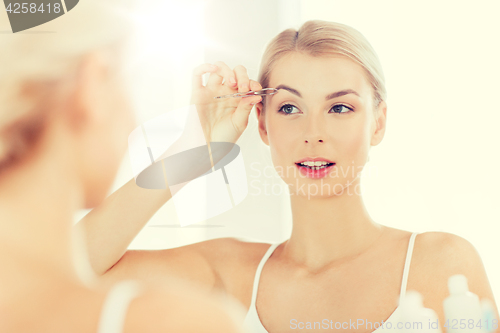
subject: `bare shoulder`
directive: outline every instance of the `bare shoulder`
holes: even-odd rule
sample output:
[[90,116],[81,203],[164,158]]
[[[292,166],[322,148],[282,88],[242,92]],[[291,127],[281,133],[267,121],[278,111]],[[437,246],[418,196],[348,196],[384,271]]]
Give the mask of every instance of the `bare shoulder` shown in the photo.
[[257,257],[260,252],[265,251],[266,244],[260,243],[246,242],[233,237],[227,237],[203,241],[174,248],[158,250],[128,250],[115,265],[108,270],[102,277],[103,281],[110,285],[122,279],[135,279],[150,283],[159,283],[168,276],[174,276],[201,286],[207,291],[225,289],[228,278],[232,278],[236,272]]
[[210,333],[214,332],[241,333],[240,327],[244,319],[244,311],[239,304],[219,293],[208,295],[200,293],[180,281],[171,280],[168,284],[149,285],[141,296],[131,302],[124,325],[124,333],[131,333],[198,332],[205,332]]
[[440,322],[444,322],[444,315],[442,305],[445,298],[449,296],[448,285],[448,280],[451,275],[462,274],[467,278],[469,290],[481,298],[487,298],[494,302],[493,295],[481,257],[475,247],[466,239],[457,235],[445,232],[425,232],[418,235],[415,240],[413,255],[410,272],[408,280],[408,289],[414,289],[420,292],[423,296],[424,306],[434,309],[440,318]]
[[224,238],[220,238],[198,243],[200,247],[204,246],[217,252],[217,256],[214,256],[215,260],[220,261],[231,260],[243,262],[252,262],[258,259],[258,261],[267,250],[271,244],[269,243],[258,242],[253,240],[234,237],[226,237]]
[[[415,239],[411,263],[412,267],[417,264],[420,270],[424,270],[421,275],[428,275],[430,268],[434,274],[461,274],[473,268],[478,271],[483,267],[480,255],[472,244],[464,238],[451,233],[435,231],[419,233]],[[393,239],[407,244],[411,232],[390,227],[386,227]],[[415,269],[411,274],[418,274]]]
[[263,256],[271,244],[267,243],[259,242],[247,239],[232,237],[227,237],[225,238],[214,239],[205,242],[199,243],[200,248],[204,247],[203,252],[210,253],[210,259],[211,264],[225,281],[232,277],[237,277],[238,273],[246,274],[246,271],[255,269]]
[[[242,333],[241,328],[245,315],[245,311],[239,303],[221,293],[204,294],[188,283],[173,277],[167,277],[163,283],[159,284],[149,283],[140,283],[140,291],[138,296],[133,298],[124,309],[112,308],[113,312],[110,319],[123,328],[120,332],[129,333],[163,333],[167,332],[186,333],[196,332],[205,333]],[[104,312],[104,307],[109,298],[111,289],[103,285],[96,285],[91,289],[80,282],[62,280],[45,285],[47,292],[34,295],[30,301],[30,321],[26,323],[26,304],[20,311],[14,311],[12,316],[2,322],[2,332],[18,332],[22,331],[39,332],[96,332],[98,325],[109,312]]]
[[171,252],[180,252],[195,253],[199,256],[204,258],[209,265],[218,273],[225,270],[239,269],[248,264],[252,265],[262,257],[271,244],[253,241],[248,239],[233,237],[223,237],[204,241],[173,249],[165,250]]
[[477,250],[469,241],[464,238],[454,234],[443,232],[425,232],[417,236],[415,242],[415,258],[422,272],[416,272],[422,281],[434,281],[431,285],[438,286],[442,294],[448,295],[448,289],[447,285],[449,277],[456,274],[462,274],[467,277],[469,290],[481,297],[487,297],[493,300],[493,296],[482,260]]
[[221,280],[222,288],[226,294],[230,295],[238,300],[247,310],[250,303],[252,290],[253,280],[259,263],[271,244],[267,243],[258,242],[251,240],[232,237],[209,241],[213,242],[213,246],[216,250],[215,251],[218,255],[213,257],[212,264]]
[[454,274],[463,274],[472,278],[481,276],[484,272],[483,264],[479,254],[475,247],[466,239],[457,235],[445,232],[425,232],[418,235],[415,240],[415,251],[414,255],[419,263],[423,268],[433,269],[434,274],[438,274],[449,277]]

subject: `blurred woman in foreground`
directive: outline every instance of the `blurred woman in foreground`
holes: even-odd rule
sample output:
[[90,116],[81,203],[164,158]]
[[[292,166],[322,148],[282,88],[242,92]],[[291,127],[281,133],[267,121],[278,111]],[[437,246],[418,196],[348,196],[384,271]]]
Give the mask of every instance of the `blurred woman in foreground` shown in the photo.
[[[129,20],[109,1],[85,0],[67,14],[43,25],[44,33],[25,32],[0,35],[0,296],[0,332],[96,332],[101,333],[138,332],[241,332],[235,322],[236,311],[226,299],[215,300],[191,289],[185,282],[168,277],[160,283],[142,284],[132,280],[117,282],[110,291],[98,283],[85,263],[73,226],[73,216],[76,209],[96,207],[106,197],[126,150],[128,134],[136,127],[126,92],[122,72],[125,45],[132,31]],[[6,12],[0,9],[0,30],[10,30]]]

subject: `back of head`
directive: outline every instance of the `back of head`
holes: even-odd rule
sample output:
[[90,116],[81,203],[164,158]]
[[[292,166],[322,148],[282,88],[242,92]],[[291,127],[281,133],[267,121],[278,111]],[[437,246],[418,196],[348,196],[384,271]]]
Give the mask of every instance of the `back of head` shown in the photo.
[[[68,78],[74,75],[83,57],[93,51],[102,49],[119,50],[132,32],[132,22],[129,14],[135,3],[131,0],[85,0],[80,2],[72,10],[61,16],[38,27],[11,34],[2,34],[0,41],[0,119],[0,173],[6,168],[23,159],[41,136],[51,113],[51,106],[61,98],[60,89]],[[0,30],[5,31],[11,30],[6,11],[0,10]]]
[[347,57],[358,64],[364,69],[368,80],[372,86],[374,94],[374,107],[378,106],[381,101],[386,99],[386,95],[385,80],[381,65],[375,52],[371,45],[361,33],[352,27],[340,23],[318,20],[311,20],[304,23],[299,30],[291,29],[284,30],[270,41],[263,55],[261,62],[258,80],[264,89],[268,87],[270,75],[276,63],[286,55],[295,52],[300,52],[312,56],[317,57],[337,55],[342,55]]

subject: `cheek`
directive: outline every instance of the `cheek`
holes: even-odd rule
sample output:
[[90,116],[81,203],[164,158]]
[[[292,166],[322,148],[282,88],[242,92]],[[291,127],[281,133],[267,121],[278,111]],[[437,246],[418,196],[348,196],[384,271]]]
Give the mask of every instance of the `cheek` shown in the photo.
[[110,121],[110,129],[114,130],[109,132],[113,139],[116,153],[119,159],[128,147],[128,135],[137,127],[135,117],[130,100],[125,95],[122,91],[116,91],[109,108],[110,113],[112,113]]
[[117,128],[115,135],[116,140],[116,144],[119,148],[120,151],[128,148],[128,138],[131,132],[138,126],[135,121],[135,117],[129,109],[123,107],[122,111],[124,111],[114,119],[116,119],[116,123],[115,125]]
[[301,133],[295,128],[299,122],[278,121],[280,120],[275,117],[269,117],[267,120],[267,132],[270,150],[273,161],[276,165],[282,164],[284,158],[290,158],[292,149],[298,142],[297,133]]
[[339,158],[344,159],[344,163],[364,164],[365,157],[368,153],[369,147],[369,132],[366,121],[359,121],[361,122],[356,122],[347,127],[345,127],[341,135],[338,131],[335,139],[337,150],[340,154]]

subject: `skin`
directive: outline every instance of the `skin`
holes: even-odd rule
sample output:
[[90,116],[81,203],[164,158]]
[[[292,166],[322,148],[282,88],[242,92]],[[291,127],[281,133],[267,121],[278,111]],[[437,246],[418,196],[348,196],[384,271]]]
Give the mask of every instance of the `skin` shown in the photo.
[[[80,267],[72,254],[77,245],[73,225],[73,215],[76,209],[93,207],[101,203],[107,194],[126,150],[128,133],[136,126],[127,96],[122,86],[122,77],[113,65],[116,61],[115,55],[108,50],[101,50],[86,54],[75,76],[69,75],[60,82],[57,103],[46,105],[49,119],[45,133],[22,162],[2,171],[0,175],[0,262],[1,269],[0,276],[0,332],[95,332],[104,300],[108,292],[107,286],[91,280],[82,281],[84,268]],[[232,316],[226,311],[227,303],[206,297],[181,281],[167,278],[161,284],[144,284],[144,294],[131,301],[124,326],[124,332],[240,332]],[[82,254],[83,249],[79,248],[77,253]]]
[[[385,321],[397,306],[410,232],[381,225],[373,221],[366,210],[359,190],[355,191],[360,178],[349,173],[322,180],[335,191],[320,194],[304,193],[298,190],[301,185],[318,184],[320,180],[297,177],[292,173],[282,172],[282,179],[290,185],[293,228],[291,238],[278,246],[263,268],[256,305],[262,323],[269,333],[290,330],[290,319],[305,322],[320,321],[324,318],[342,322],[361,318],[371,322]],[[353,166],[359,171],[366,162],[370,147],[379,144],[383,138],[386,126],[387,106],[385,102],[373,106],[373,92],[360,66],[341,56],[316,58],[296,52],[281,59],[271,73],[269,87],[284,84],[300,92],[301,98],[287,91],[281,91],[272,98],[256,105],[259,133],[264,143],[269,145],[273,162],[278,172],[295,168],[294,162],[306,156],[322,156],[336,162],[336,167],[344,171]],[[253,281],[257,266],[270,244],[246,242],[231,238],[220,238],[166,250],[126,250],[128,245],[157,209],[172,197],[165,191],[150,191],[147,198],[141,201],[139,193],[132,180],[104,202],[99,211],[91,212],[78,225],[86,232],[91,266],[108,283],[129,277],[151,281],[161,281],[166,277],[173,275],[200,287],[207,293],[220,291],[237,299],[247,310],[250,306]],[[482,298],[494,299],[482,262],[475,248],[466,239],[444,232],[424,232],[416,237],[407,287],[422,293],[424,305],[437,313],[441,326],[445,321],[441,303],[448,295],[447,280],[453,273],[467,276],[470,291]],[[218,61],[218,70],[211,74],[206,87],[195,84],[194,90],[203,89],[193,101],[204,114],[224,113],[211,102],[211,97],[237,91],[260,90],[261,86],[249,78],[242,66],[232,69]],[[247,115],[247,111],[242,112],[244,100],[230,99],[224,107],[227,126],[216,127],[222,122],[208,121],[204,125],[207,138],[219,137],[238,138],[233,132],[237,113]],[[344,89],[354,89],[359,95],[350,94],[325,101],[325,95]],[[351,107],[355,112],[336,114],[331,112],[333,106],[340,103]],[[293,115],[284,115],[277,112],[284,102],[294,104]],[[122,207],[132,200],[136,203],[134,212],[124,213]],[[345,331],[370,332],[375,329],[364,328]],[[195,78],[203,71],[201,67],[195,70]],[[237,85],[229,84],[231,76],[236,79]],[[237,125],[247,124],[244,116]]]

